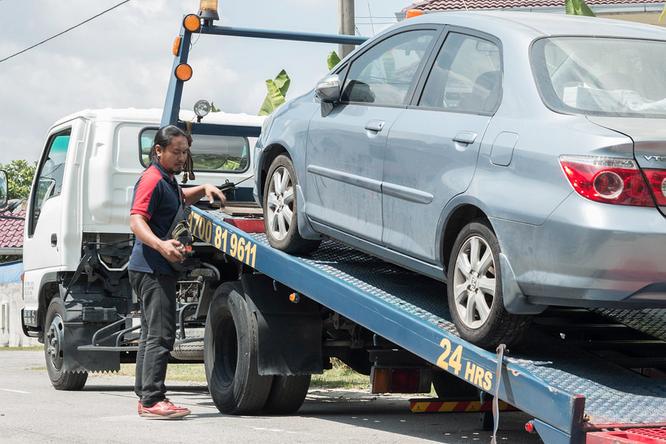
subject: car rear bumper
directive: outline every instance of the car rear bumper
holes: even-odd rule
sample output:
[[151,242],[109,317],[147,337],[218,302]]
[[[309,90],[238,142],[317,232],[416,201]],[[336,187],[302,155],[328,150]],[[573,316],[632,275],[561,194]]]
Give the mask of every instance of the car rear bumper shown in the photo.
[[592,202],[572,193],[541,226],[536,226],[492,218],[501,247],[511,264],[518,284],[531,303],[547,305],[566,305],[592,307],[666,307],[666,220],[656,208],[647,208],[611,205]]

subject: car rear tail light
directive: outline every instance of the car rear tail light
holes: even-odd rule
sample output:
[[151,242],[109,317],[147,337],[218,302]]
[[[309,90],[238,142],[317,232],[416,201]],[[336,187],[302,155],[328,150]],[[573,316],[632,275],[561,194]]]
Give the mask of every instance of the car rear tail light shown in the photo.
[[[573,187],[581,196],[594,201],[612,204],[638,206],[654,206],[654,201],[650,195],[647,184],[636,163],[633,159],[586,156],[560,156],[560,162],[567,178]],[[666,195],[662,193],[662,195],[666,202]],[[662,179],[666,179],[665,175]]]
[[643,170],[645,174],[656,201],[659,206],[666,206],[666,170],[648,169]]

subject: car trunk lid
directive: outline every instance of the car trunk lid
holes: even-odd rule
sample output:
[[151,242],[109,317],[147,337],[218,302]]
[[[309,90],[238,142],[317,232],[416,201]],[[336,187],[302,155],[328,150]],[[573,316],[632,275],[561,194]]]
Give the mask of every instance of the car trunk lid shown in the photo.
[[598,125],[625,135],[632,139],[633,143],[634,157],[639,167],[644,174],[657,205],[662,214],[666,216],[666,119],[587,116],[588,120]]

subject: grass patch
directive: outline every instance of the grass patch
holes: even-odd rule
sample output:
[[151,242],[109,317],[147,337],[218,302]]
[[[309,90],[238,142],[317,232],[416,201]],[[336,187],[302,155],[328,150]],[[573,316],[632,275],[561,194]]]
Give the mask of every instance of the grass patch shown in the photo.
[[[171,382],[175,381],[182,382],[206,383],[205,371],[203,364],[174,364],[170,363],[167,368],[166,382]],[[135,364],[121,364],[120,371],[113,375],[135,377]]]
[[[368,376],[359,374],[337,359],[332,359],[333,368],[325,371],[322,375],[313,375],[310,387],[314,389],[369,389],[370,385]],[[176,382],[206,383],[205,371],[203,364],[174,364],[170,363],[167,368],[166,382]],[[120,371],[114,374],[121,376],[135,377],[135,364],[121,364]]]
[[43,349],[43,345],[33,345],[35,346],[21,347],[0,347],[0,351],[42,351]]
[[326,370],[321,375],[317,374],[312,376],[310,388],[319,389],[370,389],[370,380],[369,376],[363,375],[356,372],[338,359],[332,358],[332,369]]

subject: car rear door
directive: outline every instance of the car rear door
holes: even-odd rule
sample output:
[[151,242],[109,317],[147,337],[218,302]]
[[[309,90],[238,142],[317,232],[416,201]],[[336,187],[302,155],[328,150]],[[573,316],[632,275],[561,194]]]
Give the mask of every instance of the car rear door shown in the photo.
[[433,57],[432,68],[423,75],[416,96],[406,112],[401,114],[392,128],[385,152],[383,172],[383,243],[393,249],[432,263],[436,263],[438,247],[435,243],[442,210],[450,199],[466,190],[470,183],[475,169],[480,144],[486,129],[501,100],[502,68],[500,42],[493,37],[463,29],[449,29],[442,45]]
[[385,147],[390,128],[403,111],[411,99],[420,74],[439,32],[439,28],[435,26],[415,26],[390,34],[365,50],[351,61],[342,89],[342,101],[327,115],[316,114],[310,122],[306,160],[306,213],[312,221],[377,243],[381,243],[382,221],[381,183]]

